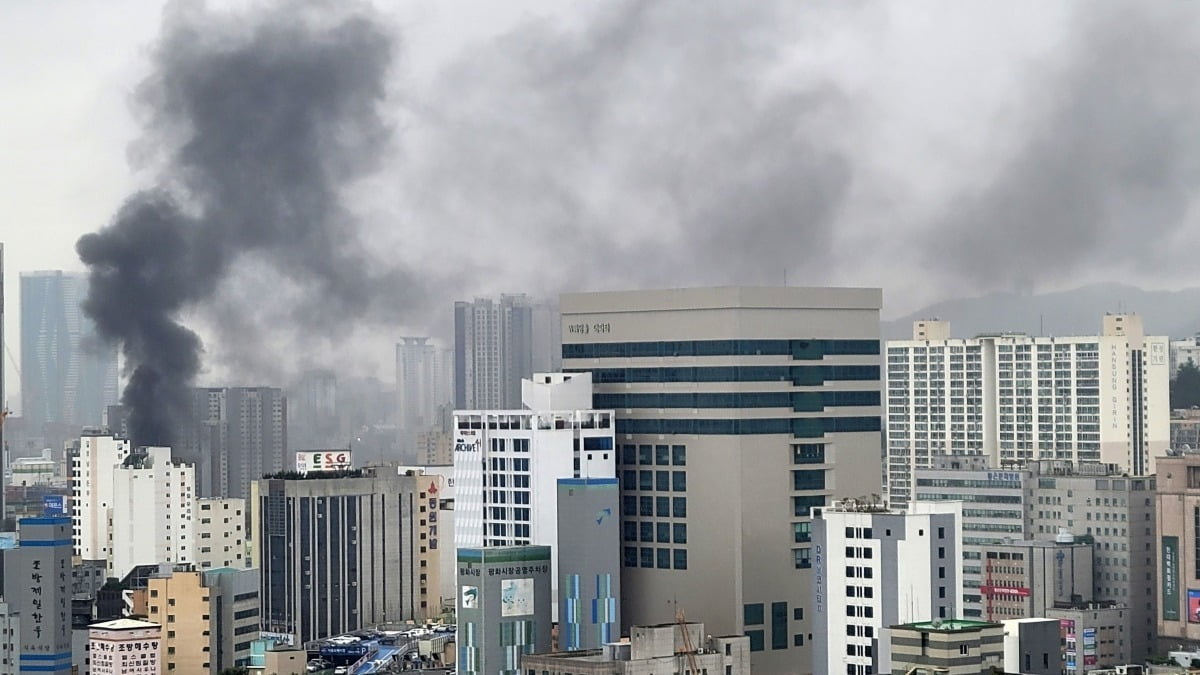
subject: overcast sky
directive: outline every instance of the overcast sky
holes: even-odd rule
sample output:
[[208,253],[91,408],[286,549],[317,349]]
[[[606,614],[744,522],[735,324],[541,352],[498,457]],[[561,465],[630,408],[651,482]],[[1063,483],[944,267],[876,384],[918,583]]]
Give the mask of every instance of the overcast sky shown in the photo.
[[[297,322],[323,298],[302,288],[264,309],[261,295],[285,276],[269,253],[236,257],[214,296],[187,308],[206,340],[209,364],[254,362],[258,355],[230,343],[231,327],[257,333],[255,343],[295,348],[298,365],[335,360],[343,339],[362,339],[387,363],[386,343],[398,335],[444,332],[451,299],[479,294],[737,283],[883,286],[889,317],[949,297],[999,290],[1052,290],[1108,279],[1167,289],[1195,285],[1195,198],[1200,167],[1200,4],[1172,2],[752,2],[441,2],[382,2],[371,18],[395,40],[382,113],[393,135],[377,146],[373,172],[339,185],[365,265],[413,282],[370,292],[395,297],[396,312],[373,313],[334,335],[298,336]],[[279,3],[192,3],[17,0],[0,4],[0,240],[5,244],[7,339],[17,354],[17,274],[34,269],[83,269],[74,248],[78,237],[110,223],[131,192],[163,182],[161,134],[147,133],[147,103],[136,95],[139,85],[164,67],[164,12],[201,33],[222,30],[232,5],[245,25],[269,20]]]

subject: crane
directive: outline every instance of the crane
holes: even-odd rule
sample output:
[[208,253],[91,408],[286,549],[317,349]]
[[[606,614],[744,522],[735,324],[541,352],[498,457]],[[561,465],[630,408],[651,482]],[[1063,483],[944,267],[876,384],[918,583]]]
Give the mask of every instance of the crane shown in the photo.
[[680,653],[686,656],[688,663],[688,667],[693,675],[699,675],[701,670],[696,658],[696,649],[692,644],[684,614],[682,610],[677,610],[676,615],[676,622],[681,632],[681,636],[683,644],[683,648]]

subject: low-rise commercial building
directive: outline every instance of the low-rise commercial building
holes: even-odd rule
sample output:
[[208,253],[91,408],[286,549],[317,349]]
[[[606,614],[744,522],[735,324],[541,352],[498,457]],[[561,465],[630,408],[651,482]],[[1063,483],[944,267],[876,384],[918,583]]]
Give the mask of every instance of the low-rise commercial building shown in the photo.
[[1092,670],[1131,663],[1131,641],[1124,628],[1128,625],[1129,607],[1113,603],[1105,604],[1096,603],[1077,608],[1055,608],[1047,610],[1047,617],[1060,620],[1060,633],[1064,650],[1063,668],[1061,672],[1065,675],[1079,675]]
[[245,500],[238,498],[197,499],[194,517],[194,561],[199,569],[233,568],[246,569],[252,565],[247,550],[247,540],[245,528]]
[[916,669],[944,675],[989,675],[1003,665],[1004,643],[1004,629],[1001,624],[963,620],[934,620],[893,626],[887,629],[890,658],[877,672],[889,672],[893,675],[907,675]]
[[551,644],[551,625],[553,621],[551,579],[551,551],[549,546],[514,546],[508,547],[462,548],[457,551],[459,594],[457,607],[458,645],[459,654],[457,665],[459,675],[482,675],[500,672],[519,671],[523,654],[549,652]]
[[1004,658],[1003,671],[1007,673],[1020,673],[1024,675],[1061,675],[1063,651],[1060,634],[1061,627],[1059,620],[1044,618],[1024,618],[1003,621],[1004,631]]
[[90,672],[94,675],[160,675],[163,671],[159,655],[161,635],[161,626],[155,623],[125,618],[92,625],[89,630],[89,648]]
[[1200,533],[1196,530],[1200,522],[1200,454],[1160,458],[1161,465],[1156,499],[1158,552],[1160,557],[1157,592],[1161,605],[1157,624],[1160,646],[1171,649],[1200,649],[1200,560],[1196,557],[1200,549]]
[[1093,545],[1091,540],[1077,542],[1071,533],[1063,531],[1055,541],[1018,541],[983,546],[983,583],[980,588],[984,602],[984,614],[990,622],[1009,619],[1044,617],[1047,608],[1058,606],[1073,606],[1093,600]]
[[633,626],[629,640],[606,644],[598,649],[527,655],[521,659],[521,669],[545,675],[641,675],[645,673],[704,673],[732,675],[747,675],[751,672],[749,638],[743,635],[714,637],[706,635],[703,623],[682,622],[652,626]]

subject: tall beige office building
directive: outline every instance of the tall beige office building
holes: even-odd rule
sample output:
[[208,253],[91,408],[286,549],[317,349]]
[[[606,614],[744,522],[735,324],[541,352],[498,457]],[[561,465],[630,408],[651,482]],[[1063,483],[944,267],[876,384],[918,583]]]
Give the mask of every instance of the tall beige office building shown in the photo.
[[738,633],[749,636],[755,672],[812,673],[812,565],[817,555],[810,540],[810,510],[837,498],[867,496],[881,491],[880,396],[880,311],[883,294],[877,289],[727,287],[723,288],[570,294],[561,297],[564,372],[593,372],[594,407],[616,410],[623,548],[622,601],[624,627],[673,621],[677,610],[704,623],[714,635]]
[[1197,556],[1200,551],[1200,454],[1187,454],[1180,456],[1159,458],[1156,501],[1159,571],[1157,575],[1157,595],[1161,604],[1157,619],[1160,649],[1178,649],[1181,644],[1191,649],[1200,649],[1200,560]]

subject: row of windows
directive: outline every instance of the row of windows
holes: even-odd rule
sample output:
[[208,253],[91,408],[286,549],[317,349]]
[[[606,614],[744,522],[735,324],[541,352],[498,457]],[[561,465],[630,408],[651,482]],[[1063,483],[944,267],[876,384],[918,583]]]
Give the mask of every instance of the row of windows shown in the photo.
[[664,517],[687,518],[687,503],[685,497],[659,497],[624,495],[622,499],[622,515],[626,517],[636,516],[651,517]]
[[635,445],[621,445],[620,463],[626,466],[640,465],[645,466],[652,465],[665,466],[669,465],[678,466],[686,466],[686,446],[680,445]]
[[[788,602],[773,602],[770,609],[771,641],[771,650],[788,649]],[[764,603],[751,603],[743,605],[743,622],[746,627],[765,625]],[[746,630],[745,634],[750,638],[751,651],[762,651],[765,647],[765,636],[763,630]],[[798,621],[802,619],[803,611],[800,607],[793,611]],[[798,646],[802,641],[795,641]]]
[[797,412],[818,412],[827,407],[860,406],[879,406],[881,401],[880,391],[847,391],[791,392],[774,392],[696,393],[598,393],[593,396],[593,406],[598,409],[667,408],[790,408]]
[[662,523],[624,521],[622,525],[623,531],[623,540],[627,542],[649,542],[687,544],[687,525],[683,523]]
[[669,491],[682,492],[686,491],[686,473],[682,471],[654,471],[644,470],[640,471],[626,470],[622,472],[622,490],[663,491]]
[[591,372],[595,383],[729,382],[791,382],[797,386],[820,385],[827,381],[880,381],[880,368],[876,365],[826,365],[822,366],[730,366],[565,369],[569,373]]
[[797,359],[819,359],[826,355],[880,355],[880,340],[759,339],[755,340],[716,340],[591,343],[563,344],[562,358],[631,358],[697,356],[747,356],[764,355],[787,356]]
[[679,548],[659,548],[626,546],[623,550],[623,562],[625,567],[634,567],[683,570],[687,570],[687,550]]
[[827,418],[775,418],[753,419],[617,419],[616,433],[633,434],[739,435],[768,434],[789,434],[801,438],[816,438],[828,433],[861,432],[880,432],[880,417],[831,417]]

